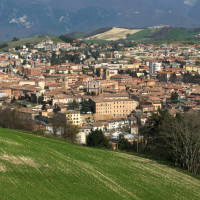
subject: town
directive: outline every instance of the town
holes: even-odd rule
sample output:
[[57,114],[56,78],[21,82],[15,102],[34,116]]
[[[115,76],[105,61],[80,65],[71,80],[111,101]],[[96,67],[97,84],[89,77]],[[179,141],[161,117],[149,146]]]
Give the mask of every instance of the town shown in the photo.
[[152,0],[131,0],[127,1],[113,0],[16,0],[0,0],[0,183],[0,200],[25,200],[29,199],[48,200],[66,199],[75,200],[200,200],[200,13],[200,0],[180,0],[176,1]]
[[0,106],[2,111],[8,109],[15,110],[16,115],[21,119],[26,120],[30,120],[34,123],[33,130],[42,130],[47,134],[62,135],[61,131],[54,127],[55,118],[57,117],[78,127],[78,133],[76,137],[76,143],[85,145],[87,136],[91,130],[102,130],[104,134],[112,143],[115,150],[118,139],[121,134],[130,142],[143,140],[143,136],[139,132],[138,118],[143,126],[147,123],[152,113],[156,113],[160,110],[168,110],[170,114],[175,116],[177,112],[198,114],[200,110],[200,88],[198,84],[200,83],[200,46],[196,44],[185,43],[141,44],[113,42],[105,44],[99,44],[94,42],[88,43],[78,40],[74,40],[71,42],[53,42],[48,36],[46,39],[36,45],[28,44],[19,46],[0,53]]

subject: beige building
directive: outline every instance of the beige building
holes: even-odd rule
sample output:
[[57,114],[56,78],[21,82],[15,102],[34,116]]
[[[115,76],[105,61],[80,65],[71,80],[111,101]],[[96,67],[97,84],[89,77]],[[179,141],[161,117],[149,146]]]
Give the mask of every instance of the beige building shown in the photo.
[[136,108],[139,104],[138,102],[132,99],[128,98],[112,98],[114,99],[103,97],[95,97],[91,99],[90,99],[92,107],[94,113],[100,115],[109,115],[113,117],[127,117],[132,111],[136,109]]
[[77,137],[78,143],[82,144],[86,144],[86,139],[92,128],[91,126],[81,126],[80,129],[80,131]]
[[63,116],[63,114],[66,118],[66,120],[72,122],[73,125],[80,126],[82,125],[82,119],[81,115],[79,111],[68,111],[66,112],[58,112],[60,113],[58,114]]
[[9,66],[10,62],[8,61],[0,61],[0,67],[5,67]]
[[39,111],[35,110],[31,108],[20,108],[16,109],[16,111],[17,115],[23,119],[24,120],[34,120],[35,118],[35,116],[39,115]]

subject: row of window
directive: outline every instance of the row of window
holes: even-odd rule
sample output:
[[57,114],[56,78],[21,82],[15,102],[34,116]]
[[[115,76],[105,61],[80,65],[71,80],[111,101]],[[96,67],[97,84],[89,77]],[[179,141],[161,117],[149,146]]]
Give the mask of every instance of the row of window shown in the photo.
[[[98,111],[107,110],[111,110],[111,107],[103,108],[102,107],[100,108],[95,109]],[[121,107],[123,106],[116,106],[116,108],[130,108],[126,106]],[[115,109],[115,106],[114,107]],[[112,110],[113,110],[113,109],[112,108]]]
[[[114,110],[114,113],[117,113],[115,112],[119,113],[117,112],[121,113],[125,113],[123,112],[127,113],[131,111],[127,110]],[[113,113],[112,111],[97,111],[98,114],[104,114]]]
[[[114,104],[132,104],[134,102],[130,101],[128,102],[114,102]],[[113,102],[112,104],[97,104],[96,107],[107,106],[112,106]]]

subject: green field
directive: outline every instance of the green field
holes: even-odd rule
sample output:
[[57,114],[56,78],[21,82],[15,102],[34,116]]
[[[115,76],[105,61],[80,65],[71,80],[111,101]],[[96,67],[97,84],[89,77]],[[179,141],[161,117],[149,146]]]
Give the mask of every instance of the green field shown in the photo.
[[128,154],[115,152],[111,151],[94,149],[70,144],[63,142],[24,133],[0,128],[0,199],[16,200],[31,199],[49,199],[58,200],[73,199],[78,199],[93,200],[97,199],[106,200],[126,199],[163,200],[189,200],[200,199],[200,181],[197,177],[193,177],[184,173],[180,170],[164,165],[152,160],[143,158]]
[[127,38],[128,40],[132,40],[136,42],[141,42],[145,41],[149,39],[148,36],[149,36],[154,33],[160,30],[159,28],[146,28],[148,29],[144,29],[138,32],[128,36]]
[[4,42],[0,42],[0,45],[6,43],[8,44],[8,46],[4,48],[0,49],[0,51],[4,51],[9,49],[10,48],[15,48],[16,46],[27,45],[25,44],[29,43],[34,45],[40,42],[49,38],[55,43],[59,42],[63,42],[62,40],[57,37],[51,36],[37,36],[39,37],[29,38],[24,38],[17,41],[10,41]]
[[92,39],[90,40],[84,40],[85,43],[90,44],[92,43],[96,44],[100,44],[109,43],[109,41],[105,40],[96,39]]

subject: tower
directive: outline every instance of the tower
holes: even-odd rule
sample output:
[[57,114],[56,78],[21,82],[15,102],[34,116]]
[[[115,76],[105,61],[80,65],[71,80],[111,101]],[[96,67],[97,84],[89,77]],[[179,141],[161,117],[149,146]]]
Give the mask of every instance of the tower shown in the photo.
[[9,64],[8,69],[8,75],[9,79],[11,77],[13,77],[13,68],[11,64]]
[[104,79],[109,80],[110,80],[110,69],[104,69]]

